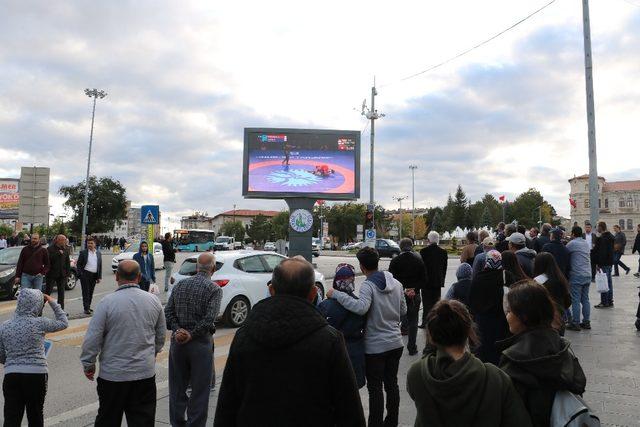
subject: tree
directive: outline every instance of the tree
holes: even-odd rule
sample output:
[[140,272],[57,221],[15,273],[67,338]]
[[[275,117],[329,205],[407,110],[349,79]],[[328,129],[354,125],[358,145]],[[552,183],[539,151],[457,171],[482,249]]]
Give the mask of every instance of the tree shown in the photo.
[[248,236],[254,241],[259,242],[263,242],[267,241],[270,237],[272,233],[272,225],[270,221],[268,221],[267,217],[261,214],[259,214],[252,220],[247,231]]
[[271,237],[273,240],[288,239],[289,221],[289,211],[282,211],[277,214],[271,219]]
[[229,221],[222,224],[220,231],[221,235],[227,236],[234,237],[236,241],[243,241],[245,237],[246,229],[241,221]]
[[0,223],[0,235],[4,235],[6,237],[12,236],[14,231],[14,228],[6,224],[2,223]]
[[[92,175],[89,179],[89,193],[87,211],[88,220],[87,229],[87,234],[108,232],[113,229],[117,221],[125,219],[127,202],[125,189],[120,182],[109,177],[96,178]],[[60,187],[59,193],[67,198],[64,205],[74,211],[71,221],[67,223],[73,232],[79,234],[82,228],[82,221],[84,202],[85,180],[75,185],[65,186]]]
[[493,220],[492,216],[491,218],[491,213],[488,207],[484,205],[484,207],[479,224],[480,227],[491,227],[494,225]]
[[538,225],[539,215],[539,207],[542,206],[542,223],[548,222],[551,223],[555,214],[555,209],[547,202],[543,198],[540,192],[533,188],[530,189],[520,194],[510,205],[508,211],[509,215],[507,219],[515,219],[518,223],[523,225],[527,228]]
[[468,205],[469,203],[465,193],[459,184],[454,197],[451,215],[451,219],[453,227],[451,228],[454,229],[458,226],[462,228],[472,226],[469,222],[468,209]]

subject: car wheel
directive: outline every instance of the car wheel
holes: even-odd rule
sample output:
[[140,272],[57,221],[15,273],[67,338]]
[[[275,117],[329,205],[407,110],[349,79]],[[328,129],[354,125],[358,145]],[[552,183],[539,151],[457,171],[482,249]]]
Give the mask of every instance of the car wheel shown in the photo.
[[237,296],[232,299],[228,305],[224,315],[224,319],[226,324],[232,327],[239,327],[243,325],[247,318],[249,314],[250,310],[250,306],[249,302],[245,297],[241,296]]
[[325,298],[325,293],[323,284],[319,282],[315,282],[317,283],[315,284],[318,289],[318,294],[321,298],[321,300],[324,300]]
[[76,273],[72,272],[71,272],[67,280],[67,282],[65,285],[65,289],[68,290],[73,290],[76,286],[78,278],[77,279]]

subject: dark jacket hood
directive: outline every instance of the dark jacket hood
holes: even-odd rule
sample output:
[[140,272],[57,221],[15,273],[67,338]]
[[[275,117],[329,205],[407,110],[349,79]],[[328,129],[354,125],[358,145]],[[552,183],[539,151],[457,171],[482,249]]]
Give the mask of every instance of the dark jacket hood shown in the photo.
[[327,321],[323,317],[311,303],[299,297],[284,295],[276,295],[260,302],[254,306],[243,328],[249,337],[261,345],[268,348],[286,348],[300,341],[307,336],[328,325]]
[[[385,272],[378,271],[371,274],[367,277],[367,281],[368,281],[374,284],[377,289],[384,292],[386,290],[390,291],[387,287],[387,278],[385,274]],[[390,278],[393,279],[393,277]]]
[[497,348],[502,351],[500,366],[513,380],[532,388],[537,388],[542,384],[549,386],[554,389],[559,390],[565,389],[577,394],[583,394],[586,384],[586,379],[581,367],[574,360],[574,356],[571,350],[569,341],[559,336],[557,332],[551,328],[540,328],[527,331],[496,343]]
[[516,256],[521,256],[527,258],[533,259],[536,257],[537,253],[536,251],[525,247],[525,248],[516,251]]

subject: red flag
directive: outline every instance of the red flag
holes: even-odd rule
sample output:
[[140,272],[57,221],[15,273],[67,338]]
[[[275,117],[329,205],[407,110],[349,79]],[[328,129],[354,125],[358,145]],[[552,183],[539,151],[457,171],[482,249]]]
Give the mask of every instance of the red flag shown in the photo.
[[504,202],[505,200],[505,195],[501,195],[500,197],[499,195],[499,200],[500,202]]
[[569,200],[570,205],[574,208],[577,208],[577,204],[575,200],[570,197]]

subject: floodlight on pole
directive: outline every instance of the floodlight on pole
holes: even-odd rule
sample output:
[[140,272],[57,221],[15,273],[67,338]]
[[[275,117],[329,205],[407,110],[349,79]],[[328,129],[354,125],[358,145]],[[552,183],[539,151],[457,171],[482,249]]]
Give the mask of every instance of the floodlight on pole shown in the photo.
[[402,201],[408,198],[407,196],[397,196],[393,197],[393,199],[399,202],[399,240],[403,239],[402,238]]
[[90,166],[94,125],[96,101],[98,98],[102,99],[108,95],[105,91],[94,88],[92,89],[85,89],[84,92],[88,97],[93,98],[93,105],[92,114],[90,135],[86,175],[85,188],[82,222],[81,231],[81,248],[84,248],[86,239],[87,214],[88,198],[89,186]]

